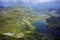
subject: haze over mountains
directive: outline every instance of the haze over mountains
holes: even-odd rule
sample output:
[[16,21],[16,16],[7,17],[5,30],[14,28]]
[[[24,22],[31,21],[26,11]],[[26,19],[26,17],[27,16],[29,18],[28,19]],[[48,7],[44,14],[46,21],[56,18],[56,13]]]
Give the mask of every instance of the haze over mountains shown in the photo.
[[[0,6],[9,7],[7,6],[19,5],[28,6],[26,7],[33,8],[35,10],[39,10],[37,11],[41,10],[45,10],[54,9],[60,9],[60,1],[58,0],[49,0],[51,1],[46,0],[46,2],[39,0],[35,1],[37,0],[33,1],[35,0],[27,0],[29,1],[25,0],[26,1],[22,0],[5,0],[7,1],[3,0],[0,0]],[[40,1],[40,2],[39,3],[39,1]],[[47,3],[47,1],[48,1],[48,2]]]

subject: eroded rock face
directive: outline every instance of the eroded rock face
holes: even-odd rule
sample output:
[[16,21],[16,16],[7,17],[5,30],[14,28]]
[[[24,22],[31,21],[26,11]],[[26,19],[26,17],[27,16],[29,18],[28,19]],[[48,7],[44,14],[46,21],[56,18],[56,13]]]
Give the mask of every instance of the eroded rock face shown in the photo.
[[48,28],[51,34],[51,35],[49,36],[54,35],[54,38],[59,39],[60,39],[60,16],[57,17],[53,16],[47,19],[46,20],[47,24],[47,28]]

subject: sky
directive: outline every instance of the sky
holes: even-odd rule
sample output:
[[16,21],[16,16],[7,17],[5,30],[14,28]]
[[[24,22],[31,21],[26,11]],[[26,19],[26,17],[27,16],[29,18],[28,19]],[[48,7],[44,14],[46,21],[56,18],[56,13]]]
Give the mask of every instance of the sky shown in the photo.
[[2,2],[16,2],[21,1],[27,3],[34,3],[32,4],[42,3],[53,2],[60,2],[60,0],[0,0]]
[[[50,7],[51,6],[51,7],[58,7],[59,6],[60,7],[60,0],[0,0],[0,7],[2,4],[3,6],[10,6],[10,5],[22,4],[22,5],[25,4],[26,5],[28,4],[29,7],[31,5],[33,6],[33,5],[36,5],[36,6],[38,5],[38,6],[41,5],[40,7],[42,7],[43,8],[45,6],[47,7],[47,6]],[[33,4],[33,5],[32,4]],[[38,4],[39,4],[39,5]]]
[[36,4],[37,3],[41,3],[50,2],[52,0],[22,0],[23,2],[30,3]]

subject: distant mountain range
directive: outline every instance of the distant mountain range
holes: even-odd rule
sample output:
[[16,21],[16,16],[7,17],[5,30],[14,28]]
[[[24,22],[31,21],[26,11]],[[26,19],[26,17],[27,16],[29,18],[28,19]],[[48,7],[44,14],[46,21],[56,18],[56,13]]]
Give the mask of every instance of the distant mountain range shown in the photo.
[[41,10],[45,10],[56,9],[60,9],[60,3],[54,3],[50,2],[52,3],[46,3],[33,5],[32,7],[33,9],[38,11]]
[[35,11],[47,10],[51,11],[49,10],[56,9],[60,9],[60,2],[59,1],[55,2],[42,3],[32,4],[34,3],[27,4],[29,3],[25,3],[21,1],[20,1],[16,3],[15,2],[11,2],[3,3],[1,2],[2,5],[0,5],[0,9],[4,9],[6,7],[16,5],[21,5],[19,6],[23,5],[21,6],[27,6],[25,7],[31,8]]
[[0,6],[1,9],[6,7],[4,7],[4,6]]
[[4,9],[5,7],[4,6],[0,6],[0,11]]
[[[19,5],[22,6],[20,5],[26,6],[33,9],[37,11],[43,10],[56,9],[60,9],[60,1],[51,2],[43,3],[39,3],[35,4],[31,3],[25,3],[20,0],[21,1],[15,2],[10,1],[12,2],[5,2],[4,4],[2,1],[0,6],[6,6],[6,7],[15,5]],[[0,8],[4,8],[2,7],[0,7]]]

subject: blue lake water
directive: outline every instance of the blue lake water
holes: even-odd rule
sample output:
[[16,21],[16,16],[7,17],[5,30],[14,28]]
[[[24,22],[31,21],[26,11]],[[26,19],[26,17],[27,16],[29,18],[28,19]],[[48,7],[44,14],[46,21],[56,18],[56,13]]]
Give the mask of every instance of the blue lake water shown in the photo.
[[52,30],[47,29],[45,23],[40,20],[37,21],[33,23],[32,23],[34,27],[35,25],[36,30],[34,31],[41,33],[47,33],[45,32],[53,33],[51,34],[57,37],[60,37],[60,34],[55,32]]
[[40,20],[38,20],[38,21],[33,23],[33,26],[35,26],[36,30],[34,31],[42,33],[47,32],[47,29],[45,24]]

